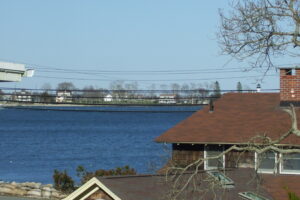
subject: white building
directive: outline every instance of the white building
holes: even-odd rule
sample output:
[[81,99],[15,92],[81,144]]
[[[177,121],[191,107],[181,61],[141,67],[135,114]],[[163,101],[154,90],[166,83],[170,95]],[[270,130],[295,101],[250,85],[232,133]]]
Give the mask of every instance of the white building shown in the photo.
[[109,94],[104,97],[104,102],[112,102],[113,98],[111,94]]
[[71,103],[72,101],[72,92],[70,91],[65,90],[63,91],[57,91],[56,98],[56,102],[59,103]]
[[30,92],[26,91],[22,91],[15,94],[15,101],[22,102],[32,102],[32,97]]
[[175,94],[160,94],[159,101],[160,104],[176,104],[177,102],[177,95]]

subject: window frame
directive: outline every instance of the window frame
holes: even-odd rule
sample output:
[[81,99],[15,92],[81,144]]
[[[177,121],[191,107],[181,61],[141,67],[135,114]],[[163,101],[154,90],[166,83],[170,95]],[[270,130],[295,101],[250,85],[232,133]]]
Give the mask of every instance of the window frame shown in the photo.
[[[280,158],[279,171],[280,174],[300,174],[300,169],[298,170],[284,170],[283,167],[284,162],[283,158],[283,154],[285,153],[280,153],[279,156]],[[300,154],[299,152],[298,154]]]
[[[205,158],[204,163],[204,170],[214,170],[219,169],[221,168],[216,167],[212,167],[208,166],[208,160],[206,160],[207,156],[207,152],[212,150],[208,150],[208,146],[205,146],[204,149],[204,160]],[[225,168],[225,153],[222,157],[223,160],[221,169],[223,169]],[[220,153],[224,152],[224,146],[220,146],[222,147],[222,151],[221,149]]]
[[259,169],[258,166],[258,162],[257,164],[258,158],[258,154],[259,153],[255,152],[255,170],[259,173],[272,174],[276,174],[278,171],[278,165],[277,167],[278,159],[278,154],[277,152],[273,152],[275,155],[274,167],[275,166],[272,170],[263,169]]
[[[270,199],[263,196],[261,196],[261,195],[251,191],[247,191],[245,192],[240,192],[238,193],[243,199],[254,200],[258,198],[261,200],[268,200]],[[251,197],[254,196],[255,196],[255,199]],[[249,195],[250,194],[252,195]]]

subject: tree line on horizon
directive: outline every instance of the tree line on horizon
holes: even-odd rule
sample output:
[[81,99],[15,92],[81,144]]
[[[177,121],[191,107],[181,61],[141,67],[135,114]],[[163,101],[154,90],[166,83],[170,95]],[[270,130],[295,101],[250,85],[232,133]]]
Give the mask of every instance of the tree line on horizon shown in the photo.
[[[173,95],[176,97],[164,97],[167,98],[176,98],[176,103],[197,103],[205,101],[208,102],[210,98],[219,98],[222,93],[221,87],[218,81],[209,83],[201,83],[179,84],[175,83],[159,85],[159,87],[153,84],[146,90],[140,90],[137,82],[127,83],[123,81],[115,81],[110,84],[110,89],[98,88],[91,85],[83,87],[83,89],[79,89],[71,82],[62,82],[56,85],[56,89],[52,89],[51,84],[46,83],[42,86],[40,91],[34,91],[23,89],[19,91],[14,91],[9,94],[0,90],[0,100],[7,100],[36,103],[82,103],[95,104],[103,103],[107,95],[109,95],[120,103],[136,103],[151,104],[159,102],[160,95]],[[236,92],[244,92],[241,82],[237,82]],[[65,98],[60,102],[56,101],[59,95]],[[249,86],[244,86],[245,88],[250,90]],[[10,95],[10,97],[6,96]]]

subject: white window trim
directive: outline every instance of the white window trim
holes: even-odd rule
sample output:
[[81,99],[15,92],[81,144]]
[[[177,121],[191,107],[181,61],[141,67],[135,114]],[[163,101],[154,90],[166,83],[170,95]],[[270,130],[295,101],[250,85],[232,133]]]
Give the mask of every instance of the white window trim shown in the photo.
[[[207,150],[208,152],[207,148],[204,148],[204,170],[208,170],[219,169],[216,167],[209,167],[208,164],[208,160],[206,160],[207,156]],[[226,168],[225,167],[225,153],[223,156],[223,164],[222,169]],[[223,152],[222,150],[221,152]]]
[[279,156],[280,158],[279,171],[280,174],[300,174],[300,170],[284,170],[283,167],[283,162],[282,153],[280,153]]
[[275,161],[274,165],[275,163],[275,168],[271,170],[263,169],[258,169],[257,163],[258,155],[256,151],[255,154],[255,170],[259,173],[272,174],[277,173],[278,169],[277,170],[277,165],[278,161],[277,154],[278,153],[274,152],[275,156]]

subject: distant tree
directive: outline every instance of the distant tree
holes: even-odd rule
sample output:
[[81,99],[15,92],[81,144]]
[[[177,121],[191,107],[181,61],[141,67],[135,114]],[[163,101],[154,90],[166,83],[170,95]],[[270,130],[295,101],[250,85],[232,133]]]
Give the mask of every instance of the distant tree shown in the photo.
[[116,80],[110,83],[110,89],[113,90],[124,90],[124,86],[122,85],[124,85],[124,81],[120,80]]
[[208,98],[209,91],[208,90],[204,88],[200,88],[199,90],[199,94],[200,98],[205,99],[207,96]]
[[117,98],[122,97],[124,97],[125,96],[124,81],[120,80],[117,80],[110,83],[110,90],[112,90],[112,92],[113,96]]
[[47,92],[52,89],[51,84],[49,83],[44,83],[41,88],[42,90]]
[[89,103],[95,103],[103,101],[103,99],[108,92],[106,89],[99,88],[101,89],[94,88],[94,86],[85,86],[82,91],[82,94],[79,95],[79,100],[81,101],[83,100]]
[[138,84],[135,80],[135,82],[125,83],[124,87],[126,91],[126,96],[130,97],[131,98],[135,97],[137,95],[137,91],[135,90],[138,90]]
[[237,90],[240,94],[241,93],[243,89],[242,86],[241,82],[238,82],[237,85]]
[[221,95],[221,91],[220,86],[218,81],[217,80],[214,84],[214,88],[213,91],[214,89],[213,96],[219,98]]
[[181,85],[181,90],[187,90],[185,91],[189,90],[189,85],[185,83]]
[[149,87],[148,85],[148,90],[150,90],[150,93],[149,94],[151,98],[154,98],[156,94],[155,92],[156,88],[156,84],[152,83]]
[[70,193],[75,190],[73,178],[68,175],[66,170],[62,172],[58,171],[59,170],[54,170],[53,178],[54,182],[54,185],[55,189],[59,190],[63,192]]
[[168,85],[164,84],[161,84],[160,87],[161,90],[167,90],[168,89]]
[[[37,102],[44,103],[49,103],[54,101],[54,99],[51,95],[50,92],[51,94],[51,87],[50,83],[44,83],[41,88],[44,91],[40,94],[39,95],[39,100],[38,98],[37,100],[38,96],[35,96]],[[34,94],[37,95],[39,94]]]
[[172,90],[173,94],[178,94],[180,89],[180,85],[176,83],[172,83],[170,86]]
[[72,82],[62,82],[58,84],[56,89],[59,91],[68,91],[75,90],[76,88]]
[[44,91],[44,92],[40,94],[40,101],[38,102],[43,103],[49,103],[54,102],[54,97],[46,91]]
[[3,97],[4,93],[0,88],[0,100],[3,100]]

